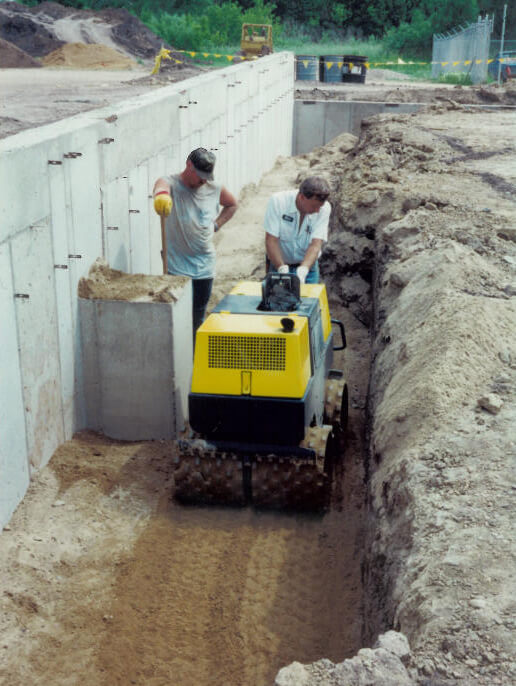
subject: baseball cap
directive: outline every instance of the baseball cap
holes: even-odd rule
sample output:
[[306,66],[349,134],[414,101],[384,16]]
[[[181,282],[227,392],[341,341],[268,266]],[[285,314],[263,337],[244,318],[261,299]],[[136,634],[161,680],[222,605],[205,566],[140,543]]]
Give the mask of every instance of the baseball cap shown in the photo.
[[198,176],[205,180],[214,180],[213,171],[216,159],[213,153],[204,148],[197,148],[189,154],[188,158],[192,163]]

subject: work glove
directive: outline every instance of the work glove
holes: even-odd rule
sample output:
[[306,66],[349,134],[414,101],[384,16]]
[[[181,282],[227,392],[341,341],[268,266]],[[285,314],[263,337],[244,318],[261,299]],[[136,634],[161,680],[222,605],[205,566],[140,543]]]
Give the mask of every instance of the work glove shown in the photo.
[[298,277],[301,283],[304,284],[307,275],[309,270],[306,266],[300,265],[296,270],[296,274]]
[[159,191],[154,197],[154,208],[157,214],[165,217],[169,215],[172,209],[173,204],[172,199],[168,191]]
[[289,272],[289,266],[286,264],[282,264],[281,266],[277,268],[277,272],[280,274],[288,274]]

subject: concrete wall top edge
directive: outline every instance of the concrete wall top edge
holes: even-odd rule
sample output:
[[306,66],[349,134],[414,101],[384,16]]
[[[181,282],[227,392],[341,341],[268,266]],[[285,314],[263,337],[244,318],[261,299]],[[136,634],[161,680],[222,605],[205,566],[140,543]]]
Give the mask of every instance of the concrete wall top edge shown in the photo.
[[[97,121],[91,121],[91,112],[80,113],[71,117],[23,131],[8,137],[0,140],[0,154],[4,155],[12,151],[35,146],[41,143],[45,143],[53,139],[57,139],[69,134],[84,130],[87,127],[96,125]],[[103,111],[112,108],[102,108]],[[100,109],[94,111],[99,113]]]
[[120,112],[127,112],[133,109],[141,108],[142,104],[158,104],[169,97],[223,78],[239,75],[246,71],[253,71],[258,66],[270,66],[276,63],[284,64],[289,61],[293,61],[294,55],[288,52],[281,52],[261,58],[252,62],[243,62],[186,79],[128,99],[114,104],[80,113],[64,119],[39,126],[33,129],[29,129],[0,140],[0,154],[4,154],[12,150],[27,147],[83,129],[89,125],[94,126],[100,121]]

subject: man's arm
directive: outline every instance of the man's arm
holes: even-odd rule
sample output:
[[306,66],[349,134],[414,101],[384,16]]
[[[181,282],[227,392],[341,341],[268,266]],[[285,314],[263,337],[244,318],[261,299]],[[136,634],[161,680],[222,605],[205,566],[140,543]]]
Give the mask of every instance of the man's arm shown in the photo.
[[215,221],[217,228],[216,230],[220,229],[222,225],[229,221],[236,211],[238,206],[236,198],[224,187],[221,188],[219,203],[223,207]]
[[161,191],[165,191],[170,192],[170,187],[168,181],[163,177],[159,177],[161,178],[158,178],[154,185],[153,191],[153,195]]
[[322,248],[323,240],[318,238],[313,238],[304,256],[301,266],[305,266],[309,271],[317,259]]
[[285,263],[281,250],[279,241],[279,237],[273,235],[266,231],[265,245],[267,256],[272,264],[276,270]]

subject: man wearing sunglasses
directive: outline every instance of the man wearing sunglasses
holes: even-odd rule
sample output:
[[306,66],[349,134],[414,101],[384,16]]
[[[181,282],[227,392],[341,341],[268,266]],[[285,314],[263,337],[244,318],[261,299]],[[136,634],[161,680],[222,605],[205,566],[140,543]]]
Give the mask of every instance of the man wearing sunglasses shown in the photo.
[[264,223],[266,234],[265,242],[268,270],[280,273],[295,273],[302,283],[319,283],[319,273],[318,260],[323,244],[327,239],[331,206],[327,201],[330,194],[329,184],[324,178],[313,176],[304,180],[298,190],[282,191],[274,194],[269,201],[266,211]]
[[202,323],[211,292],[215,273],[215,249],[212,236],[233,216],[237,208],[237,200],[225,187],[215,183],[213,172],[216,158],[212,152],[204,148],[197,148],[188,155],[185,168],[181,173],[159,178],[154,185],[153,194],[155,211],[165,219],[167,270],[169,274],[182,275],[192,278],[193,294],[193,324],[194,340],[196,330]]

